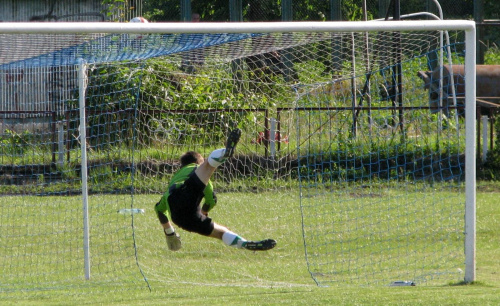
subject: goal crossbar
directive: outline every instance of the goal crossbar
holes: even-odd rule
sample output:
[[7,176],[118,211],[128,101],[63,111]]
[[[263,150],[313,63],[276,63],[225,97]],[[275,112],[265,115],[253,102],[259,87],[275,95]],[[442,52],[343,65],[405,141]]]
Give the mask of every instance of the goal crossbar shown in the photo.
[[436,31],[457,30],[469,32],[475,32],[475,25],[474,21],[454,20],[432,20],[428,21],[396,21],[384,22],[376,21],[354,22],[275,22],[249,23],[245,22],[225,23],[218,22],[212,23],[98,23],[84,22],[32,23],[23,22],[15,23],[0,23],[0,33],[9,34],[16,34],[37,33],[44,34],[57,33],[61,34],[76,33],[121,33],[134,34],[173,33],[177,34],[184,33],[251,33],[290,32],[362,32],[385,31]]

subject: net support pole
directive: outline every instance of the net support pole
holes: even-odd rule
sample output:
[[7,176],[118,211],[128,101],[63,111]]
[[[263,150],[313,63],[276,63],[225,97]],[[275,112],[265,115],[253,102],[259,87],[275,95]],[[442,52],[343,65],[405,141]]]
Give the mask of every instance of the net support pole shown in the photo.
[[475,26],[465,31],[466,48],[467,48],[465,60],[465,85],[466,111],[466,136],[465,187],[466,198],[465,209],[465,271],[464,282],[469,283],[475,281],[476,275],[476,143],[475,139],[476,135],[476,126],[475,122],[476,118],[476,39]]
[[83,240],[84,262],[85,279],[90,280],[90,256],[89,233],[88,203],[87,169],[87,160],[86,129],[85,103],[87,82],[87,73],[86,75],[87,66],[84,60],[80,59],[78,67],[78,79],[79,95],[80,135],[81,157],[81,178],[82,182],[81,186],[82,190],[82,196],[83,226]]

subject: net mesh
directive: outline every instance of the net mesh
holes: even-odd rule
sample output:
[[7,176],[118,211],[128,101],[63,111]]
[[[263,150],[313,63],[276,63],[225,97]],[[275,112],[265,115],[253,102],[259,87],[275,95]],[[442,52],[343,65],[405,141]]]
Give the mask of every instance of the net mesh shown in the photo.
[[[317,283],[387,284],[398,279],[426,283],[459,278],[463,260],[463,198],[464,126],[460,109],[449,99],[454,91],[448,75],[443,78],[442,100],[435,100],[435,80],[424,79],[428,70],[435,68],[441,52],[454,64],[463,63],[463,33],[450,32],[451,44],[440,49],[438,32],[383,32],[375,33],[343,33],[151,34],[0,35],[0,88],[1,172],[2,188],[0,225],[2,244],[0,269],[6,281],[5,289],[81,285],[82,276],[81,167],[78,69],[86,68],[86,134],[93,277],[103,282],[128,281],[135,286],[149,275],[160,282],[168,269],[156,255],[159,238],[148,234],[159,229],[155,218],[131,213],[130,209],[150,209],[163,193],[173,172],[179,168],[178,157],[187,150],[196,150],[205,156],[223,144],[228,131],[237,126],[244,131],[235,157],[216,172],[213,179],[219,191],[264,194],[271,191],[282,197],[288,194],[301,206],[306,257],[310,272]],[[274,197],[266,195],[261,199],[271,206]]]

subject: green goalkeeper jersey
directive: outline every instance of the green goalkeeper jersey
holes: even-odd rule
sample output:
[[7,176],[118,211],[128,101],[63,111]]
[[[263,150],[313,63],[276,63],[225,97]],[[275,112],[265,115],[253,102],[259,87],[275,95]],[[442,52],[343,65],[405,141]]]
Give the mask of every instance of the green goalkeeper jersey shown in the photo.
[[[182,185],[186,179],[188,179],[189,175],[195,170],[198,165],[193,163],[183,167],[174,174],[168,186],[167,191],[163,195],[158,205],[155,206],[155,210],[162,213],[167,215],[168,219],[171,220],[170,209],[168,203],[169,191],[171,187],[175,185],[178,186]],[[209,207],[208,208],[207,212],[211,210],[216,204],[214,197],[213,186],[210,179],[204,190],[205,207]]]

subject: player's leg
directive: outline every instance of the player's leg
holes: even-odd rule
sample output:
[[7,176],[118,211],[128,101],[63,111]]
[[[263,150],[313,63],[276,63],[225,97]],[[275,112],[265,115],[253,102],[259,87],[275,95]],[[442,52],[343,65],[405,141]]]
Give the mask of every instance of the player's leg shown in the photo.
[[258,251],[262,251],[269,250],[275,247],[276,241],[272,239],[267,239],[259,241],[248,241],[237,234],[229,230],[225,227],[214,222],[214,228],[212,232],[209,236],[215,238],[222,240],[226,245],[233,247],[241,248],[249,250]]
[[231,231],[225,227],[221,225],[214,222],[213,224],[214,226],[212,233],[208,236],[210,237],[222,240],[226,245],[235,247],[240,248],[242,248],[243,244],[246,240],[237,234]]
[[217,168],[212,166],[205,160],[202,164],[197,167],[195,171],[196,176],[200,179],[201,182],[206,185],[210,179],[213,173],[214,173],[216,169]]
[[225,148],[221,149],[214,150],[204,162],[196,168],[195,172],[199,179],[205,184],[207,184],[215,169],[219,166],[226,160],[234,155],[235,148],[241,136],[241,129],[234,129],[229,133]]

